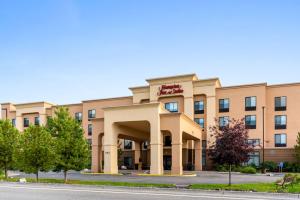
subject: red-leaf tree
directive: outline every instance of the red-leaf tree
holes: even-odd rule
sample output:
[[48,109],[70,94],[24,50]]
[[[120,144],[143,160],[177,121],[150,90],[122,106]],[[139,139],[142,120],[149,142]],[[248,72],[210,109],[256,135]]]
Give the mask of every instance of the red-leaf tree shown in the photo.
[[245,162],[249,161],[249,154],[254,151],[253,146],[247,143],[248,137],[248,129],[246,128],[244,119],[239,120],[233,119],[229,119],[222,127],[217,121],[215,126],[210,127],[211,136],[214,140],[210,146],[209,151],[208,150],[209,155],[215,163],[220,164],[224,164],[229,165],[229,185],[231,185],[231,170],[233,165],[238,165]]

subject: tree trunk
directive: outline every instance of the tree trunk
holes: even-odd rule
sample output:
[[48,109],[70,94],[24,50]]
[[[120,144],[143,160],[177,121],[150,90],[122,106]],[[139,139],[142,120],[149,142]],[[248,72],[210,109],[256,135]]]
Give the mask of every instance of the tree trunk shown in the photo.
[[8,179],[8,172],[6,164],[4,167],[5,173],[5,179]]
[[39,180],[39,171],[37,169],[36,174],[36,181],[38,184]]
[[64,170],[64,182],[66,185],[67,181],[67,170]]
[[229,186],[231,186],[231,175],[232,165],[230,163],[229,168]]

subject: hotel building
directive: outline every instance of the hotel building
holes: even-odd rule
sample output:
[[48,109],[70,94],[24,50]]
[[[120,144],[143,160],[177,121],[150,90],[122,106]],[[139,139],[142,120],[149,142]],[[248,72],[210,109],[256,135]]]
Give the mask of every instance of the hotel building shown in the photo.
[[[194,74],[147,79],[147,85],[129,88],[133,96],[115,98],[83,101],[77,104],[63,105],[69,108],[71,115],[81,122],[87,139],[91,143],[92,153],[92,171],[116,174],[121,166],[125,166],[129,169],[149,169],[151,174],[163,174],[164,170],[171,170],[172,174],[181,175],[184,170],[195,170],[210,169],[212,164],[207,156],[206,150],[214,139],[210,137],[209,128],[219,121],[220,126],[225,125],[229,118],[239,119],[244,118],[246,125],[249,130],[249,142],[255,146],[255,153],[251,154],[249,162],[259,165],[263,156],[268,161],[279,162],[283,161],[294,162],[294,147],[300,127],[300,83],[269,85],[265,83],[222,87],[219,78],[200,79]],[[43,102],[21,104],[3,103],[1,110],[2,119],[9,119],[21,132],[31,124],[46,124],[47,118],[53,116],[55,108],[61,106]],[[265,147],[264,156],[262,150],[263,142]]]

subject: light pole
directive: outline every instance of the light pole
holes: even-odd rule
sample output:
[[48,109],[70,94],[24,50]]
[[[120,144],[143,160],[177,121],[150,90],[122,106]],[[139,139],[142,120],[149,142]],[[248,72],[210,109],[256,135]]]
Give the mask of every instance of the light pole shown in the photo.
[[263,152],[262,159],[262,173],[265,173],[264,165],[265,161],[265,106],[263,106],[262,109],[262,114],[263,120],[262,118],[263,128],[263,136],[262,141],[263,139],[262,144],[262,154]]

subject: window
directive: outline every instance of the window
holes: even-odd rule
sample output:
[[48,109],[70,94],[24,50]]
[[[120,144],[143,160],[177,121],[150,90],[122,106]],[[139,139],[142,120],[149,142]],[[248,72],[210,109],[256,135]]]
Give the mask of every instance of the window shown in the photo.
[[169,146],[167,147],[172,146],[172,143],[171,136],[165,136],[164,139],[164,146]]
[[176,102],[168,102],[170,103],[165,103],[165,109],[171,112],[178,112],[178,103]]
[[281,129],[286,129],[287,125],[287,119],[286,115],[278,115],[276,116],[275,117],[275,128],[276,130]]
[[256,129],[256,116],[254,115],[248,115],[246,116],[245,117],[245,124],[247,129]]
[[77,112],[76,114],[75,112],[75,119],[79,122],[83,121],[82,120],[82,113],[81,112]]
[[132,157],[124,157],[124,166],[128,167],[126,168],[128,169],[132,169],[133,167],[133,161]]
[[40,126],[40,118],[39,117],[35,117],[34,120],[34,125],[38,126],[39,124]]
[[275,134],[275,147],[285,147],[287,146],[286,141],[287,143],[287,138],[286,134]]
[[204,114],[204,101],[202,100],[200,101],[195,101],[194,104],[194,113],[197,114]]
[[203,128],[204,128],[204,118],[195,118],[194,121],[198,124]]
[[28,118],[24,118],[23,121],[24,128],[25,127],[29,127],[29,119]]
[[223,117],[219,117],[219,127],[221,128],[227,126],[229,123],[229,117],[227,116]]
[[88,118],[91,119],[96,117],[96,110],[94,109],[92,110],[88,110]]
[[13,126],[16,127],[16,119],[12,119],[12,121],[11,121]]
[[287,102],[287,97],[285,96],[281,96],[283,97],[275,97],[275,111],[284,111],[286,110]]
[[258,167],[260,164],[260,153],[258,152],[252,152],[254,153],[250,153],[249,156],[249,161],[245,164],[250,165],[254,165]]
[[91,136],[93,131],[92,128],[93,130],[92,124],[88,124],[88,135]]
[[219,111],[220,113],[225,112],[229,112],[229,99],[220,99],[219,102]]
[[132,148],[132,141],[130,140],[124,140],[124,149],[129,150],[133,149]]
[[260,144],[260,139],[248,139],[247,142],[247,144],[252,145],[254,147],[261,145]]
[[148,145],[149,145],[148,141],[147,141],[143,143],[143,147],[144,149],[148,149]]
[[245,100],[245,110],[248,111],[255,111],[256,109],[256,97],[246,97]]

